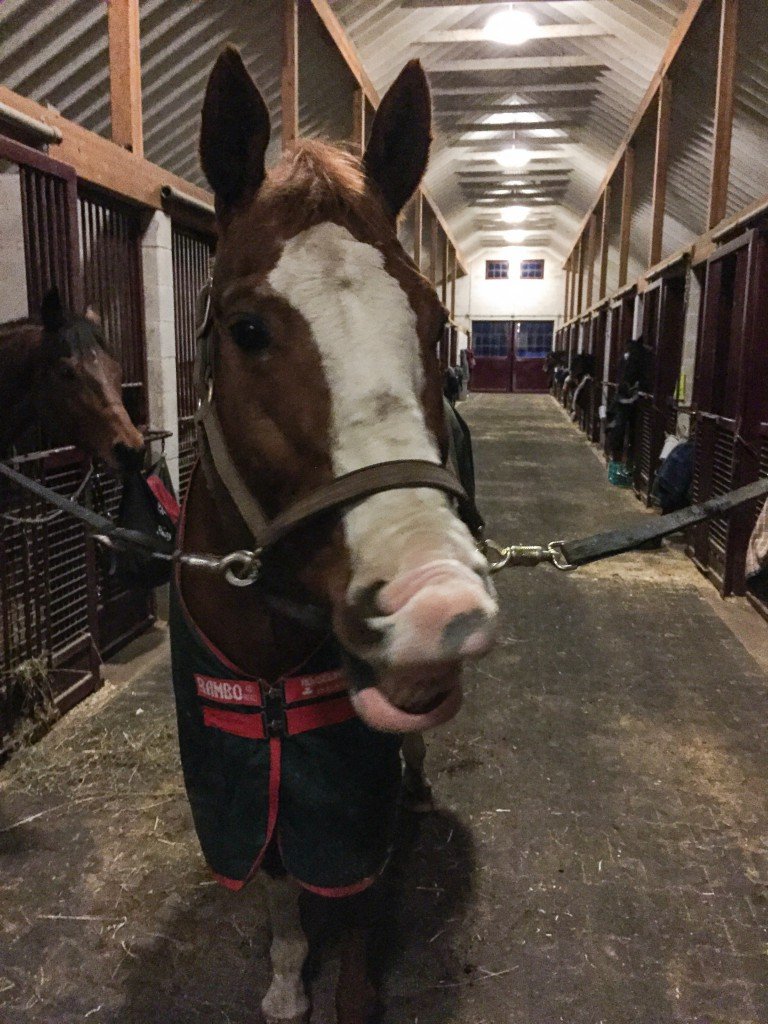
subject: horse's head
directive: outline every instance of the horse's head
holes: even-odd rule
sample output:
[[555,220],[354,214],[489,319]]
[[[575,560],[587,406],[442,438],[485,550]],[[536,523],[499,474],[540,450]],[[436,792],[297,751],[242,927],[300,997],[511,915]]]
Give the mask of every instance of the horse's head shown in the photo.
[[[302,142],[267,175],[264,162],[270,131],[268,110],[234,49],[226,49],[219,58],[209,80],[202,117],[201,163],[214,191],[220,230],[212,290],[212,355],[216,405],[227,444],[245,482],[271,516],[339,476],[372,464],[405,459],[445,461],[448,442],[436,350],[447,316],[435,292],[397,242],[396,217],[419,184],[428,159],[431,114],[428,85],[418,62],[408,64],[383,100],[373,124],[369,145],[362,161],[319,142]],[[436,489],[399,489],[371,496],[345,509],[342,521],[300,531],[281,549],[281,557],[292,561],[309,592],[332,605],[335,630],[350,658],[358,712],[373,726],[400,731],[429,727],[452,716],[460,702],[459,675],[463,659],[483,654],[492,644],[497,608],[485,561],[445,495]]]
[[38,407],[43,423],[54,426],[57,433],[90,454],[99,456],[114,469],[129,469],[141,465],[144,445],[142,436],[132,423],[122,401],[120,366],[108,351],[98,316],[89,309],[84,316],[72,315],[63,307],[58,290],[54,286],[44,297],[41,310],[43,333],[35,392]]

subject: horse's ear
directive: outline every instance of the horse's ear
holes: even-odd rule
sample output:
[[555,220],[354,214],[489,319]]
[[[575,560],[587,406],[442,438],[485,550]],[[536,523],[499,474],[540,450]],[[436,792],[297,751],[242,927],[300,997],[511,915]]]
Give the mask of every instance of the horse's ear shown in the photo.
[[431,140],[431,101],[429,88],[423,68],[418,60],[411,60],[403,69],[384,97],[375,116],[368,145],[363,160],[368,177],[378,186],[392,215],[396,217],[419,184],[427,165]]
[[46,293],[42,301],[41,310],[41,318],[45,329],[49,332],[54,333],[58,332],[65,323],[66,316],[58,288],[54,284]]
[[102,319],[96,310],[90,305],[88,305],[84,314],[84,318],[95,327],[99,330],[103,330]]
[[262,97],[246,69],[239,53],[233,46],[227,46],[218,57],[208,81],[202,112],[200,143],[201,166],[216,196],[218,210],[223,213],[251,198],[262,183],[265,173],[265,155],[270,136],[269,113]]

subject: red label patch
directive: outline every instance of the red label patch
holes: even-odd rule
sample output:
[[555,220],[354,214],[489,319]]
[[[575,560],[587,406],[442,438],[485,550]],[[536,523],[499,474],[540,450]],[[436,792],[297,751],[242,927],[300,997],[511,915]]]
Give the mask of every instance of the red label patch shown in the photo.
[[285,693],[286,701],[290,703],[301,700],[315,699],[341,692],[346,689],[344,673],[340,670],[333,670],[315,675],[294,677],[285,681]]
[[226,680],[196,674],[195,679],[198,696],[224,703],[255,707],[262,707],[262,699],[259,684],[252,681]]

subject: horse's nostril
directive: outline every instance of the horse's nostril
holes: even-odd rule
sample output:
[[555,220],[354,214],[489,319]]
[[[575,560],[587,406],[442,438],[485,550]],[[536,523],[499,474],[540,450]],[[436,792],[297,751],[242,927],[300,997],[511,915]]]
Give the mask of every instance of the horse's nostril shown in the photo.
[[378,601],[380,593],[384,586],[384,581],[376,581],[359,591],[355,596],[352,602],[352,606],[357,616],[361,619],[365,621],[382,615],[383,613]]
[[465,653],[463,649],[468,641],[475,637],[480,641],[490,625],[489,617],[483,610],[476,609],[462,612],[453,617],[443,629],[441,639],[442,650],[447,655],[456,655]]

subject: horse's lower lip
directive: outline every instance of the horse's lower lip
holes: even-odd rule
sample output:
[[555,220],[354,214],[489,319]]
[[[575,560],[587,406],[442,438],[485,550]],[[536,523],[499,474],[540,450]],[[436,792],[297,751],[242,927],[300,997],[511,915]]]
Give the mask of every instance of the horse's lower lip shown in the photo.
[[429,700],[408,705],[401,708],[408,713],[417,715],[427,714],[439,707],[448,697],[450,690],[442,690]]

